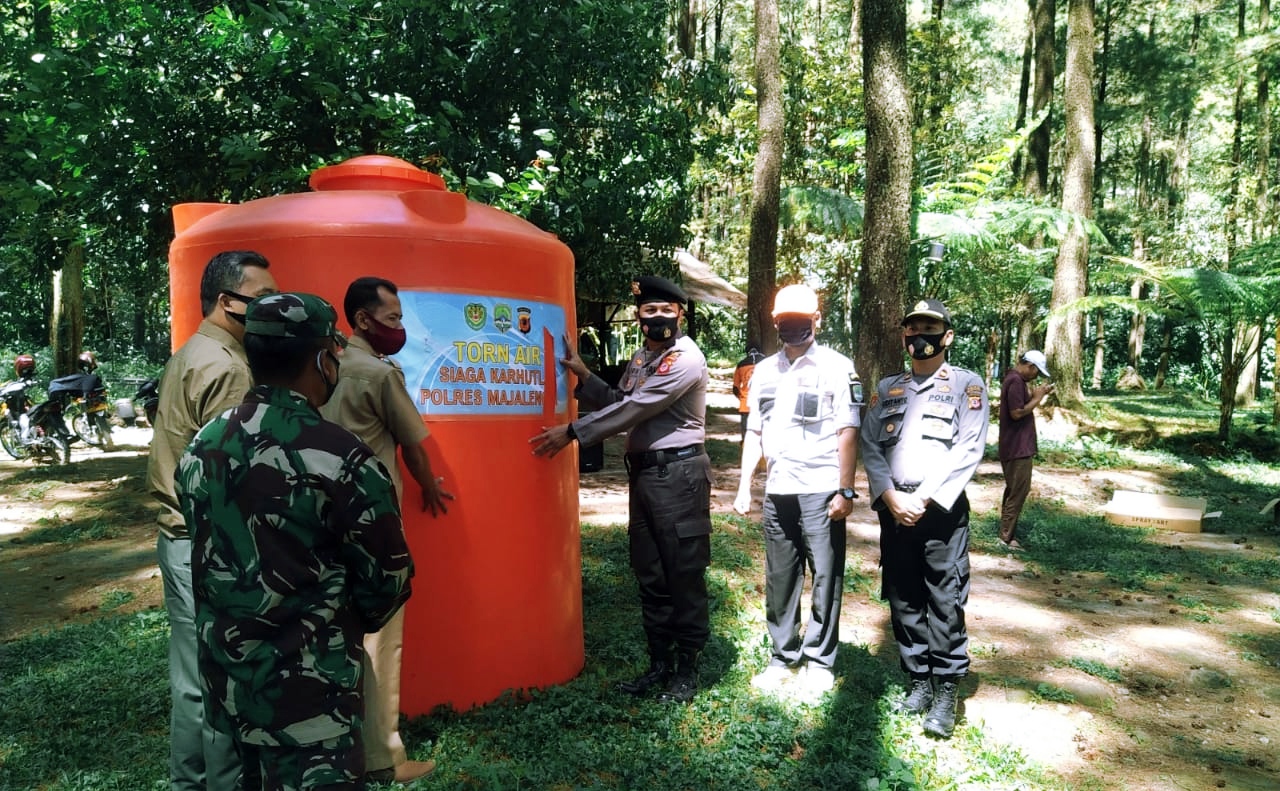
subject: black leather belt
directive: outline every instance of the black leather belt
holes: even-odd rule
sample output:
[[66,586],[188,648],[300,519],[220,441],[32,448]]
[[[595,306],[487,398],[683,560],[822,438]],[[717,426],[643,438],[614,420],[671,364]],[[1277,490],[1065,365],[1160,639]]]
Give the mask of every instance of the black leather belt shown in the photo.
[[651,450],[631,453],[627,453],[625,458],[628,468],[635,471],[688,459],[702,454],[704,450],[704,445],[700,443],[679,448]]

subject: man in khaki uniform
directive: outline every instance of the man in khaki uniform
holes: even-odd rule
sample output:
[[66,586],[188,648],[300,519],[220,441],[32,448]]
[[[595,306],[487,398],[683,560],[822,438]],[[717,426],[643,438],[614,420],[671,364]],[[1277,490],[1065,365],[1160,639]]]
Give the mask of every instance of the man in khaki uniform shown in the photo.
[[[428,454],[422,444],[429,432],[409,395],[403,372],[389,356],[403,348],[407,336],[402,323],[402,309],[396,284],[382,278],[362,277],[350,283],[344,301],[344,311],[353,333],[343,357],[341,377],[333,398],[321,408],[322,416],[347,428],[372,448],[390,472],[399,498],[403,499],[404,489],[395,450],[399,447],[406,467],[422,490],[422,508],[434,516],[446,511],[445,501],[454,498],[440,488],[441,479],[434,476]],[[364,695],[365,699],[364,734],[366,777],[371,782],[408,782],[434,771],[435,761],[409,761],[399,730],[400,672],[404,617],[402,608],[380,631],[365,635]]]
[[229,737],[214,732],[205,722],[198,667],[191,571],[191,540],[175,494],[175,474],[179,460],[197,431],[216,416],[239,403],[253,384],[243,346],[245,311],[250,300],[278,290],[264,257],[251,251],[225,251],[214,256],[206,266],[201,279],[200,294],[203,319],[196,332],[168,361],[160,386],[160,395],[148,466],[148,489],[161,505],[157,550],[170,626],[169,660],[171,695],[170,786],[173,791],[218,791],[239,788],[240,765]]

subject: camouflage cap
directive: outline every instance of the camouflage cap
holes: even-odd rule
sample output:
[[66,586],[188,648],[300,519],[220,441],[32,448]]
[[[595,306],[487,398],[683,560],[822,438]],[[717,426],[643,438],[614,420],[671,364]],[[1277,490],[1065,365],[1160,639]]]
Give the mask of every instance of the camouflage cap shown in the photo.
[[336,328],[337,311],[329,302],[318,296],[297,292],[285,292],[261,296],[250,302],[246,310],[245,334],[289,338],[331,338],[341,347],[347,346],[347,339]]

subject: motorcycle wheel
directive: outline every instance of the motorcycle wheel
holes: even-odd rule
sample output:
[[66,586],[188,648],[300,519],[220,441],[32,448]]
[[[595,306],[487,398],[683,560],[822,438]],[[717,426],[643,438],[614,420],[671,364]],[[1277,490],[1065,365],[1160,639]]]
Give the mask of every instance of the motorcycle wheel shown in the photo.
[[64,414],[65,419],[75,436],[88,445],[97,446],[101,445],[103,440],[99,433],[98,428],[92,417],[77,406],[68,408]]
[[59,433],[49,433],[40,439],[36,451],[38,458],[42,458],[50,464],[70,464],[70,444],[68,438]]
[[0,444],[9,455],[17,460],[26,459],[29,453],[28,449],[22,445],[12,424],[7,421],[0,425]]
[[84,411],[79,408],[79,403],[69,403],[63,412],[63,422],[67,423],[68,442],[74,442],[78,439],[84,442],[88,442],[79,432],[78,421],[83,419],[84,415]]
[[97,433],[101,437],[103,450],[114,450],[115,444],[112,435],[112,427],[110,422],[106,416],[106,412],[95,412],[92,417],[92,421],[97,427]]

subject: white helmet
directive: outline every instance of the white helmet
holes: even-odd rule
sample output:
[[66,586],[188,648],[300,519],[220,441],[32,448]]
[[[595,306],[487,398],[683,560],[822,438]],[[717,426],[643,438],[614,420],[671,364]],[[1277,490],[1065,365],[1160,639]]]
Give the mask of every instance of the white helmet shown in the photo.
[[818,296],[811,288],[803,284],[794,284],[783,287],[776,293],[772,315],[776,317],[786,314],[812,316],[819,312]]

